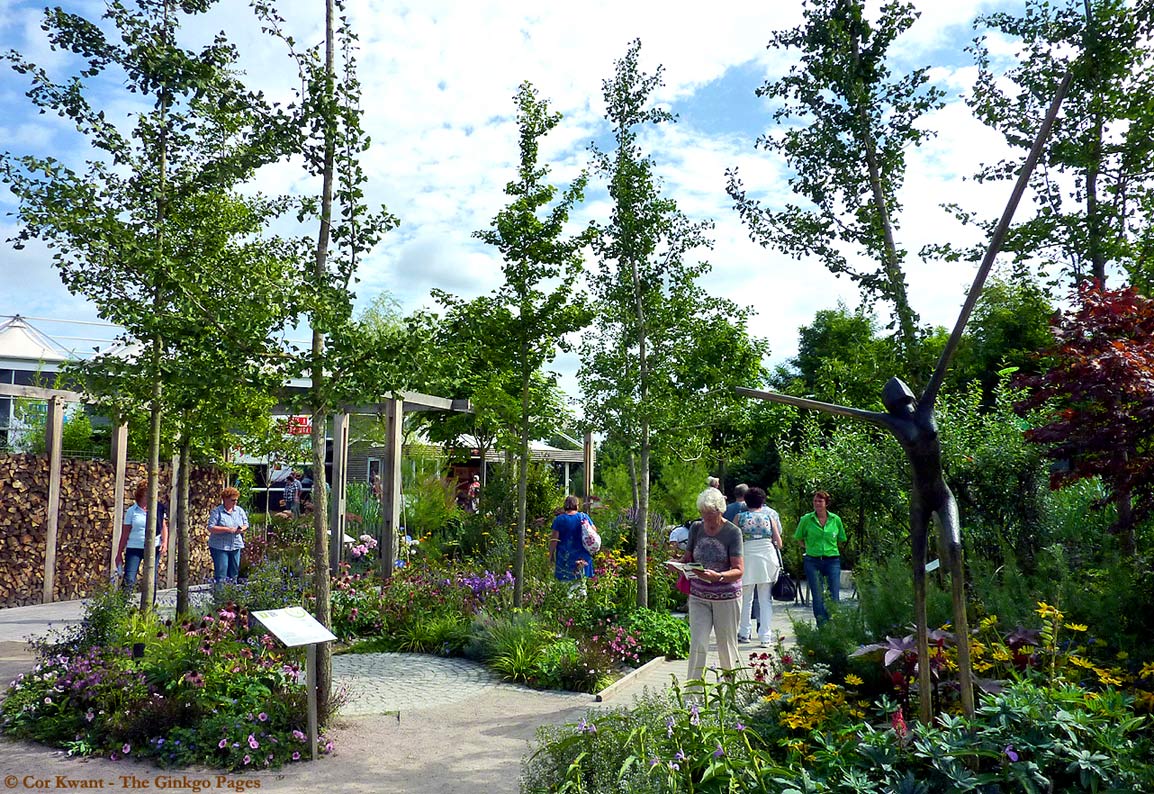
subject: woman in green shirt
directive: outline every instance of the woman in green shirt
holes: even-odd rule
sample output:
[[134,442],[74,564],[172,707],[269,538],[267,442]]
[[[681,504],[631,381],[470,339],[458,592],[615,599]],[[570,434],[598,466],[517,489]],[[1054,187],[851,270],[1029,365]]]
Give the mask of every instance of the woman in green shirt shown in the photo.
[[830,496],[826,491],[817,491],[813,497],[814,511],[805,515],[800,520],[794,537],[803,544],[805,550],[804,569],[812,602],[813,613],[819,625],[827,620],[829,615],[825,605],[822,579],[828,585],[832,602],[840,601],[840,555],[838,543],[847,541],[844,526],[839,516],[828,511]]

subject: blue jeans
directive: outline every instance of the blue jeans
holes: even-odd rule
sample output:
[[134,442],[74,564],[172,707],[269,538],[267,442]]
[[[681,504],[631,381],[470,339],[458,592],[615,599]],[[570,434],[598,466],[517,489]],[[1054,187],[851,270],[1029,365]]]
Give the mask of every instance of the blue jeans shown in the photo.
[[134,586],[143,560],[144,552],[144,548],[126,548],[124,551],[124,575],[123,580],[124,588],[130,591]]
[[812,557],[807,554],[804,558],[804,570],[812,603],[813,614],[819,625],[828,620],[829,614],[824,603],[823,578],[829,588],[831,600],[837,603],[840,599],[840,581],[841,575],[840,557]]
[[242,549],[223,550],[210,547],[209,550],[212,558],[214,571],[213,576],[215,585],[220,585],[226,580],[234,582],[237,580]]

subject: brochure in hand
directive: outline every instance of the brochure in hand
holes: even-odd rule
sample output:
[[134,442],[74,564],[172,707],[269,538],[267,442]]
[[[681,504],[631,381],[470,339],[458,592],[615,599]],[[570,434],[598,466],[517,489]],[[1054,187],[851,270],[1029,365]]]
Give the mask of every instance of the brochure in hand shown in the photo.
[[705,569],[701,563],[692,562],[684,563],[671,560],[664,563],[668,566],[682,573],[688,578],[695,578],[695,571],[701,571]]

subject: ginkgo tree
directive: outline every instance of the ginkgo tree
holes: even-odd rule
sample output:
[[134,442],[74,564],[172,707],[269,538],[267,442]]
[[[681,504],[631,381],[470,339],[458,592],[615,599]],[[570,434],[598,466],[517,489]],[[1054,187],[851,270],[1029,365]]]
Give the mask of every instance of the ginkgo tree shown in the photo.
[[[246,88],[236,75],[237,52],[221,33],[195,52],[177,42],[183,20],[209,10],[213,0],[142,0],[107,4],[100,24],[60,8],[46,10],[43,27],[53,48],[67,52],[81,65],[76,74],[58,78],[14,50],[1,57],[32,83],[26,95],[42,112],[51,112],[72,123],[88,148],[87,159],[73,164],[49,155],[4,153],[0,158],[3,178],[19,202],[17,246],[33,238],[46,242],[65,287],[93,301],[102,317],[125,328],[125,341],[140,343],[136,399],[149,407],[148,512],[157,515],[159,458],[166,379],[175,377],[176,349],[187,359],[210,360],[229,348],[249,359],[284,318],[269,308],[291,306],[277,291],[280,277],[271,248],[231,257],[227,273],[212,272],[209,251],[249,235],[280,207],[260,200],[241,198],[236,189],[264,165],[280,158],[290,128],[261,95]],[[155,566],[153,544],[146,537],[141,608],[150,608]],[[221,235],[226,205],[258,219]],[[246,339],[239,349],[230,342]]]

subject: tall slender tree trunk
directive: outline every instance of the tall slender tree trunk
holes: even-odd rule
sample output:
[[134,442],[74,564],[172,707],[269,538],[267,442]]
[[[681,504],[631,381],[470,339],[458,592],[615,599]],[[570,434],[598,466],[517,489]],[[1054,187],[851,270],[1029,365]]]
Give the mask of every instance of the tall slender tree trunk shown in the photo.
[[[324,287],[327,280],[327,255],[330,237],[336,139],[334,68],[334,13],[333,0],[326,0],[325,81],[325,106],[323,114],[325,134],[321,211],[314,270],[315,304],[312,317],[311,370],[312,406],[313,520],[314,530],[313,547],[315,607],[317,620],[327,627],[331,627],[328,521],[328,503],[326,483],[326,439],[327,419],[324,362],[326,317],[322,308]],[[325,722],[330,716],[331,674],[331,645],[322,642],[316,651],[318,715]]]
[[521,359],[524,363],[522,370],[522,387],[520,459],[517,494],[517,543],[514,564],[514,590],[513,603],[514,607],[520,607],[522,603],[524,584],[523,580],[524,570],[527,515],[527,471],[529,459],[529,421],[530,373],[528,365],[528,344],[523,340],[521,348]]
[[637,604],[642,607],[648,607],[647,557],[648,521],[650,484],[649,393],[649,375],[647,355],[647,332],[642,290],[637,263],[632,262],[632,274],[637,322],[639,399],[640,403],[639,427],[640,433],[640,464],[636,538],[637,542]]
[[[859,95],[856,100],[862,147],[865,157],[874,204],[883,238],[883,267],[886,274],[888,296],[893,304],[898,323],[898,328],[907,364],[913,372],[918,368],[920,353],[917,335],[917,317],[909,303],[907,286],[900,262],[893,232],[893,224],[885,197],[880,166],[878,161],[877,144],[872,131],[869,112],[869,94],[863,80],[859,85]],[[859,42],[855,37],[853,43],[853,56],[857,73],[861,72]]]
[[[152,338],[150,369],[153,379],[150,410],[150,424],[147,502],[147,519],[145,523],[143,571],[141,579],[141,611],[147,611],[153,608],[153,593],[156,571],[155,536],[162,528],[158,525],[159,479],[159,453],[161,437],[162,399],[161,365],[163,340],[158,334]],[[163,298],[160,285],[165,243],[167,152],[167,111],[170,105],[169,88],[163,87],[160,93],[160,129],[158,159],[158,190],[156,208],[156,225],[154,231],[155,252],[157,269],[154,291],[154,306],[160,306]],[[170,1],[165,0],[161,35],[167,37],[169,32]]]

